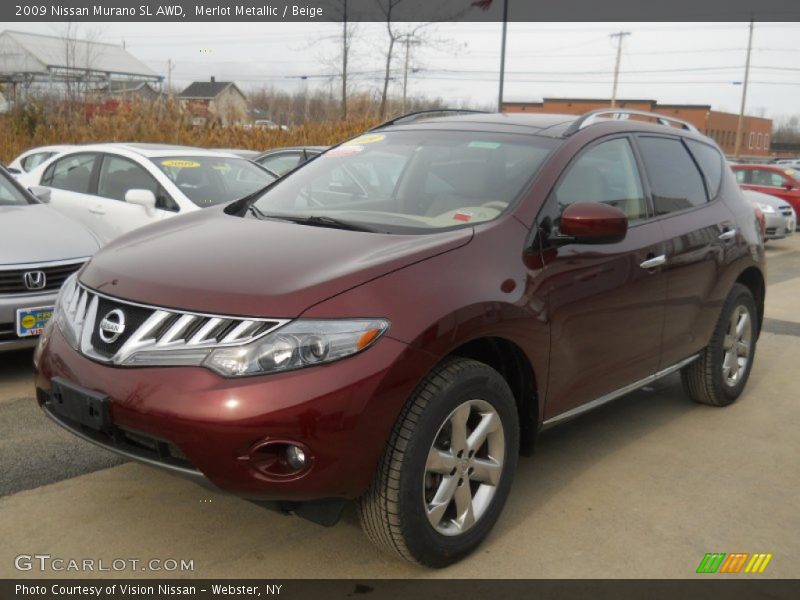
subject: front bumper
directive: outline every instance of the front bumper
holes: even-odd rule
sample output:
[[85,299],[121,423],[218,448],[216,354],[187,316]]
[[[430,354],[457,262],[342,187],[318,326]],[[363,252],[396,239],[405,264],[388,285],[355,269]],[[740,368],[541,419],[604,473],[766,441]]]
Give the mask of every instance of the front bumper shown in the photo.
[[[37,398],[41,408],[61,425],[88,440],[123,455],[253,500],[298,501],[356,497],[365,492],[398,413],[421,376],[431,367],[431,357],[387,336],[364,353],[327,365],[279,374],[231,379],[223,378],[202,367],[129,368],[115,367],[89,360],[70,347],[55,327],[40,348],[36,376]],[[57,376],[81,387],[104,393],[110,399],[111,430],[102,433],[56,417],[46,406],[51,394],[51,379]],[[248,457],[250,449],[266,439],[298,442],[309,450],[311,465],[297,477],[277,480],[260,472]]]
[[30,308],[44,306],[53,306],[59,290],[45,293],[26,294],[0,295],[0,352],[34,347],[38,340],[38,336],[18,337],[16,331],[16,311],[20,308]]
[[765,239],[769,240],[778,239],[782,239],[794,233],[796,225],[793,217],[787,217],[779,213],[770,213],[765,215],[765,224],[766,230]]

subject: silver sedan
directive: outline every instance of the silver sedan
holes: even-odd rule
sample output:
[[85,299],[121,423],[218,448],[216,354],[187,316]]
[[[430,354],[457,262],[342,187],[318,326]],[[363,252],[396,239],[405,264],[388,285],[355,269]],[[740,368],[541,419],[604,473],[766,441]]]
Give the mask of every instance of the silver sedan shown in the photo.
[[99,241],[87,228],[55,211],[47,205],[49,190],[42,188],[35,189],[38,197],[21,186],[5,169],[0,167],[0,351],[34,346],[52,312],[56,296],[65,279],[80,268],[99,247]]
[[797,216],[792,206],[782,199],[772,195],[750,190],[742,190],[743,194],[753,205],[758,207],[764,215],[766,224],[766,229],[765,240],[781,239],[793,235],[797,224]]

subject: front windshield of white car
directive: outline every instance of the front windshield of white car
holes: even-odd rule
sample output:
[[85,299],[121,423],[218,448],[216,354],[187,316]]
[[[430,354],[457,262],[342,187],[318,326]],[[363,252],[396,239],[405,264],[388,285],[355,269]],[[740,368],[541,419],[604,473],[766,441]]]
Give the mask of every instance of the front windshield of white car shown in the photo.
[[251,206],[249,214],[257,218],[288,218],[295,221],[319,224],[321,219],[330,224],[332,220],[369,230],[397,233],[422,233],[485,222],[496,218],[515,202],[556,144],[556,140],[533,135],[420,129],[365,134],[328,151],[285,176],[261,195]]
[[265,187],[274,181],[276,177],[261,167],[245,159],[207,156],[171,156],[150,159],[181,191],[193,203],[202,208],[233,201],[249,195]]

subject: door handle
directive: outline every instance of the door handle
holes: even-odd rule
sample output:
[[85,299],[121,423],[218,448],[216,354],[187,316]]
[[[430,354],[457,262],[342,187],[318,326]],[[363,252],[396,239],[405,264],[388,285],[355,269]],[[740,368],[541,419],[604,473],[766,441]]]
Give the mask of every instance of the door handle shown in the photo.
[[104,215],[106,214],[106,210],[102,207],[91,207],[87,210],[93,214]]
[[718,237],[719,241],[720,240],[726,241],[735,239],[737,232],[736,228],[732,228],[724,231]]
[[660,255],[655,257],[648,259],[640,263],[640,267],[644,269],[652,269],[666,264],[667,260],[665,255]]

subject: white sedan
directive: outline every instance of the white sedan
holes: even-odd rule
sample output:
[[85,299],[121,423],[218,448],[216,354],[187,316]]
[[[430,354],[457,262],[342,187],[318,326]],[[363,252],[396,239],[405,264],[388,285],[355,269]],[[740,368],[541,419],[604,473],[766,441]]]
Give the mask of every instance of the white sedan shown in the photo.
[[85,224],[105,243],[138,227],[180,214],[239,199],[269,185],[277,176],[266,169],[229,153],[185,147],[150,144],[115,144],[82,145],[48,160],[30,172],[19,175],[19,181],[25,186],[44,186],[51,189],[51,207]]

